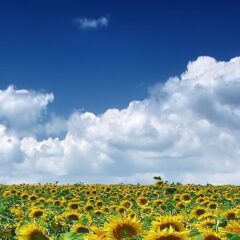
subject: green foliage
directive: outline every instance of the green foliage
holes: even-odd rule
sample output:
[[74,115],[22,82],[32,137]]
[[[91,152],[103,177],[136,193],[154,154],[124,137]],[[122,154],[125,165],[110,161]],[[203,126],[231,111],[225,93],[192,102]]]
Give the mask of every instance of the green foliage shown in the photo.
[[228,233],[227,236],[228,239],[231,240],[240,240],[240,234],[234,233]]
[[204,236],[196,229],[192,229],[190,233],[189,232],[189,236],[191,239],[200,240],[204,240]]
[[178,190],[174,187],[170,187],[166,189],[166,193],[169,194],[173,194]]
[[67,232],[69,233],[65,233],[61,234],[59,240],[83,240],[85,235],[86,234],[79,233],[75,233]]

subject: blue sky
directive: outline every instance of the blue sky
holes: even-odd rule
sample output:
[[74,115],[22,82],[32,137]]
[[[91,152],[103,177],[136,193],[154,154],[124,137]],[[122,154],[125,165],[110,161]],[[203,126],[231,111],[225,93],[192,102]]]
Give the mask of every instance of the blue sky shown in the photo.
[[[12,83],[18,88],[37,89],[54,92],[55,100],[49,107],[54,111],[63,115],[71,113],[75,108],[100,113],[111,107],[124,108],[133,99],[144,99],[147,95],[148,87],[160,81],[166,81],[169,76],[174,76],[183,72],[188,61],[193,60],[202,55],[212,56],[219,60],[227,60],[240,54],[240,35],[238,30],[240,21],[238,1],[97,1],[45,1],[10,1],[1,1],[0,14],[0,87],[5,88]],[[74,19],[79,18],[97,18],[105,16],[109,19],[108,27],[100,27],[95,29],[81,30]]]
[[156,1],[96,1],[45,1],[9,1],[0,2],[0,183],[35,183],[48,181],[102,183],[153,183],[153,176],[159,175],[170,182],[194,183],[239,184],[240,180],[240,60],[239,5],[238,1]]

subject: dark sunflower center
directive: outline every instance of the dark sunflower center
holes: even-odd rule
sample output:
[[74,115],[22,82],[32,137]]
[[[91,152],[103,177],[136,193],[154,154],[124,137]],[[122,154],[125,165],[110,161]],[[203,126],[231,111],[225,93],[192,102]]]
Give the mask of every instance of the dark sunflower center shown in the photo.
[[217,207],[217,205],[215,204],[210,204],[209,208],[210,206],[210,209],[216,209]]
[[87,228],[83,227],[78,227],[77,230],[78,233],[89,233],[89,230]]
[[187,200],[185,201],[190,200],[190,196],[186,195],[184,196],[184,200]]
[[203,209],[198,209],[196,212],[197,216],[203,215],[205,212]]
[[41,232],[37,230],[36,230],[32,232],[30,236],[30,239],[33,240],[49,240],[49,238],[47,237]]
[[158,240],[181,240],[181,238],[173,235],[169,235],[167,236],[162,236],[157,239]]
[[74,214],[70,214],[68,217],[69,220],[78,220],[78,216]]
[[145,199],[140,199],[141,204],[146,204],[147,202],[147,200]]
[[129,238],[133,237],[137,235],[136,230],[132,227],[128,225],[123,224],[123,225],[117,227],[114,231],[114,238],[115,236],[117,240],[120,240],[127,237]]
[[41,211],[38,211],[34,212],[33,216],[35,217],[39,217],[43,215],[43,212]]
[[75,210],[76,209],[78,208],[78,204],[71,204],[71,206],[70,207]]
[[27,199],[28,197],[28,195],[23,195],[22,197],[23,199]]
[[235,219],[236,216],[235,213],[230,213],[227,215],[227,219],[230,220],[231,219]]
[[119,211],[121,213],[122,213],[126,210],[124,208],[120,208]]
[[86,210],[89,211],[93,210],[93,207],[92,206],[88,206],[87,205]]
[[164,223],[166,224],[161,224],[160,226],[160,230],[169,229],[171,226],[175,231],[179,232],[180,230],[178,226],[175,225],[177,224],[171,223]]
[[124,206],[128,208],[130,207],[130,203],[125,203]]
[[53,203],[57,206],[60,206],[61,202],[59,201],[55,201],[55,203]]

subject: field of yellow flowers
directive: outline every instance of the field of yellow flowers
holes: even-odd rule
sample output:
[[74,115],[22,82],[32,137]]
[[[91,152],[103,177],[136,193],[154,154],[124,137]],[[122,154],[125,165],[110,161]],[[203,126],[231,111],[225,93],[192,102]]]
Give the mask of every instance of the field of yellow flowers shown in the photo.
[[206,185],[208,186],[195,185],[169,184],[159,181],[154,185],[97,185],[87,185],[83,184],[67,185],[50,184],[40,185],[0,185],[0,240],[76,240],[80,239],[89,240],[119,240],[123,239],[148,240],[178,240],[197,239],[214,240],[225,239],[240,240],[240,187],[228,185],[220,186]]

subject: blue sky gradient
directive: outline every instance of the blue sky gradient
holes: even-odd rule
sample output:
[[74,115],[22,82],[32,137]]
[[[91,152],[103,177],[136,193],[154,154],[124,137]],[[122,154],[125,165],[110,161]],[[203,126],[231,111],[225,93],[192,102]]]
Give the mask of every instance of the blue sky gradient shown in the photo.
[[[138,1],[76,1],[72,0],[68,1],[57,0],[47,1],[15,1],[10,0],[0,2],[0,88],[3,89],[12,83],[18,88],[35,89],[54,93],[55,99],[49,108],[61,115],[66,115],[77,109],[83,109],[97,113],[101,113],[110,108],[125,108],[131,100],[140,100],[147,96],[148,88],[157,82],[166,81],[169,76],[174,76],[183,72],[188,61],[195,60],[198,56],[205,55],[211,56],[219,60],[227,60],[240,54],[240,39],[239,26],[240,20],[239,9],[240,5],[239,1]],[[108,27],[80,30],[74,19],[79,18],[98,18],[106,15],[109,20]]]
[[153,183],[153,176],[162,176],[164,180],[187,183],[239,184],[240,180],[240,48],[239,15],[240,1],[202,0],[204,1],[156,0],[107,1],[101,0],[25,0],[17,1],[0,1],[0,183],[31,183],[60,181],[66,183],[82,182],[95,183]]

